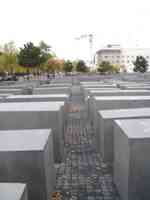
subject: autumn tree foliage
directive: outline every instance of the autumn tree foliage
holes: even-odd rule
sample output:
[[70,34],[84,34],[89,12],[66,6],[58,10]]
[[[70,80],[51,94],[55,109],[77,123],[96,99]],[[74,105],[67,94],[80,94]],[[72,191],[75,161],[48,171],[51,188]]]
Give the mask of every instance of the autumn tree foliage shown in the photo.
[[47,72],[52,73],[58,72],[63,70],[63,66],[65,61],[57,58],[52,58],[48,60],[46,65],[45,66]]

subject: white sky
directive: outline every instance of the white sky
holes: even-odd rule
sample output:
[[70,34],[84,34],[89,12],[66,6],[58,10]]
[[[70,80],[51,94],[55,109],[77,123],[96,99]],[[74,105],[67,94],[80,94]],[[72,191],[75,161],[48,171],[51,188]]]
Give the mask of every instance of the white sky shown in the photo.
[[0,0],[0,44],[13,40],[19,48],[21,46],[26,42],[31,41],[38,45],[39,40],[43,40],[50,45],[51,45],[57,56],[61,58],[69,58],[74,59],[78,58],[85,59],[89,59],[89,48],[88,39],[85,39],[78,41],[74,38],[83,34],[92,33],[94,34],[94,45],[93,49],[94,51],[109,43],[118,43],[128,47],[134,47],[137,45],[141,47],[150,47],[150,0]]

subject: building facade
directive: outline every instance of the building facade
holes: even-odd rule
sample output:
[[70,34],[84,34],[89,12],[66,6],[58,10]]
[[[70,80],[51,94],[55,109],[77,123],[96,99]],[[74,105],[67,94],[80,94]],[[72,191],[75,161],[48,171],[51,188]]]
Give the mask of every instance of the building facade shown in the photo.
[[100,50],[96,52],[95,60],[95,64],[97,65],[104,61],[106,61],[110,63],[115,65],[119,65],[121,67],[121,71],[123,71],[132,72],[134,67],[133,62],[135,62],[137,56],[143,56],[148,62],[150,66],[150,49],[148,48],[123,48],[119,45],[107,45],[105,48],[101,49]]

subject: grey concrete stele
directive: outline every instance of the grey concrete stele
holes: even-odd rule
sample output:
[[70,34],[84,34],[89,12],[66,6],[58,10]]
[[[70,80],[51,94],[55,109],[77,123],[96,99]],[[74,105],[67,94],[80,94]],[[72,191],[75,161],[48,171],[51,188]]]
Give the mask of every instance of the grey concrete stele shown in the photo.
[[83,94],[85,101],[89,95],[90,97],[90,91],[94,90],[95,91],[103,91],[101,92],[106,91],[120,91],[120,89],[118,88],[104,88],[100,87],[102,88],[81,88],[81,90]]
[[95,129],[96,133],[97,133],[98,129],[97,131],[98,126],[97,122],[98,118],[98,112],[96,111],[103,110],[121,109],[135,108],[139,108],[150,107],[150,96],[117,96],[109,97],[111,96],[99,97],[95,96],[91,98],[90,97],[89,104],[89,113],[90,121]]
[[116,85],[108,84],[88,84],[84,85],[81,85],[82,88],[116,88]]
[[135,87],[131,86],[126,86],[128,87],[124,87],[124,89],[129,90],[150,90],[150,86],[133,86]]
[[58,88],[59,87],[71,87],[71,84],[67,83],[54,83],[56,84],[50,83],[52,84],[44,84],[39,86],[40,88],[51,87],[49,88],[54,87],[52,88],[56,87]]
[[46,102],[53,101],[62,101],[66,102],[68,99],[68,95],[66,94],[50,94],[46,95],[15,95],[9,96],[6,98],[6,102],[44,102],[48,101]]
[[0,182],[11,182],[26,183],[28,192],[28,200],[49,200],[51,197],[55,182],[54,183],[55,177],[55,172],[53,158],[53,149],[52,134],[50,130],[25,130],[13,131],[0,131]]
[[129,120],[115,120],[114,131],[114,181],[116,185],[122,200],[150,200],[150,119],[131,119]]
[[16,95],[22,94],[22,89],[0,89],[0,94],[3,94],[8,93],[6,94],[10,93]]
[[150,91],[148,90],[103,90],[105,91],[99,90],[91,90],[89,91],[89,95],[90,97],[97,96],[131,96],[129,95],[136,96],[140,96],[140,95],[144,96],[148,96],[150,95]]
[[97,147],[101,154],[105,162],[107,162],[111,164],[112,166],[114,158],[113,157],[114,147],[113,140],[114,142],[114,137],[113,126],[114,120],[121,119],[125,119],[144,118],[150,118],[150,108],[137,108],[135,109],[127,109],[111,110],[107,110],[99,111],[98,114],[99,119],[98,120],[98,132],[96,140],[97,142]]
[[86,105],[86,109],[89,115],[89,110],[90,98],[94,97],[92,96],[97,96],[101,97],[106,96],[150,96],[150,91],[148,90],[116,90],[118,89],[114,90],[90,90],[89,93],[89,97],[91,97],[87,99]]
[[60,162],[63,160],[64,154],[64,146],[63,137],[64,131],[65,115],[63,105],[64,107],[64,102],[28,102],[6,103],[1,103],[0,106],[0,129],[3,130],[7,130],[28,129],[47,129],[51,128],[53,132],[54,148],[54,158],[55,162]]
[[27,189],[25,184],[19,183],[0,183],[0,199],[3,200],[28,200]]
[[46,87],[48,88],[34,88],[33,90],[33,94],[62,94],[60,93],[70,94],[71,92],[70,88],[68,87],[48,87],[50,88]]

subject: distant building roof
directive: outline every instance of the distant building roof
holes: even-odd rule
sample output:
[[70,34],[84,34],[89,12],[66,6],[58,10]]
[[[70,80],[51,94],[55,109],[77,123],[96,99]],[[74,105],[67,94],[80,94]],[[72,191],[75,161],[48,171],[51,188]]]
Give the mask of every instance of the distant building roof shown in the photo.
[[96,52],[97,53],[103,52],[106,51],[121,51],[121,46],[118,44],[108,44],[108,45],[101,49]]
[[140,54],[144,52],[145,53],[150,53],[150,48],[138,48],[140,47],[136,48],[122,48],[121,45],[115,44],[109,44],[107,45],[103,48],[102,48],[95,53],[98,54],[102,52],[109,52],[113,51],[114,53],[114,51],[119,52],[134,52],[138,54],[138,53]]

